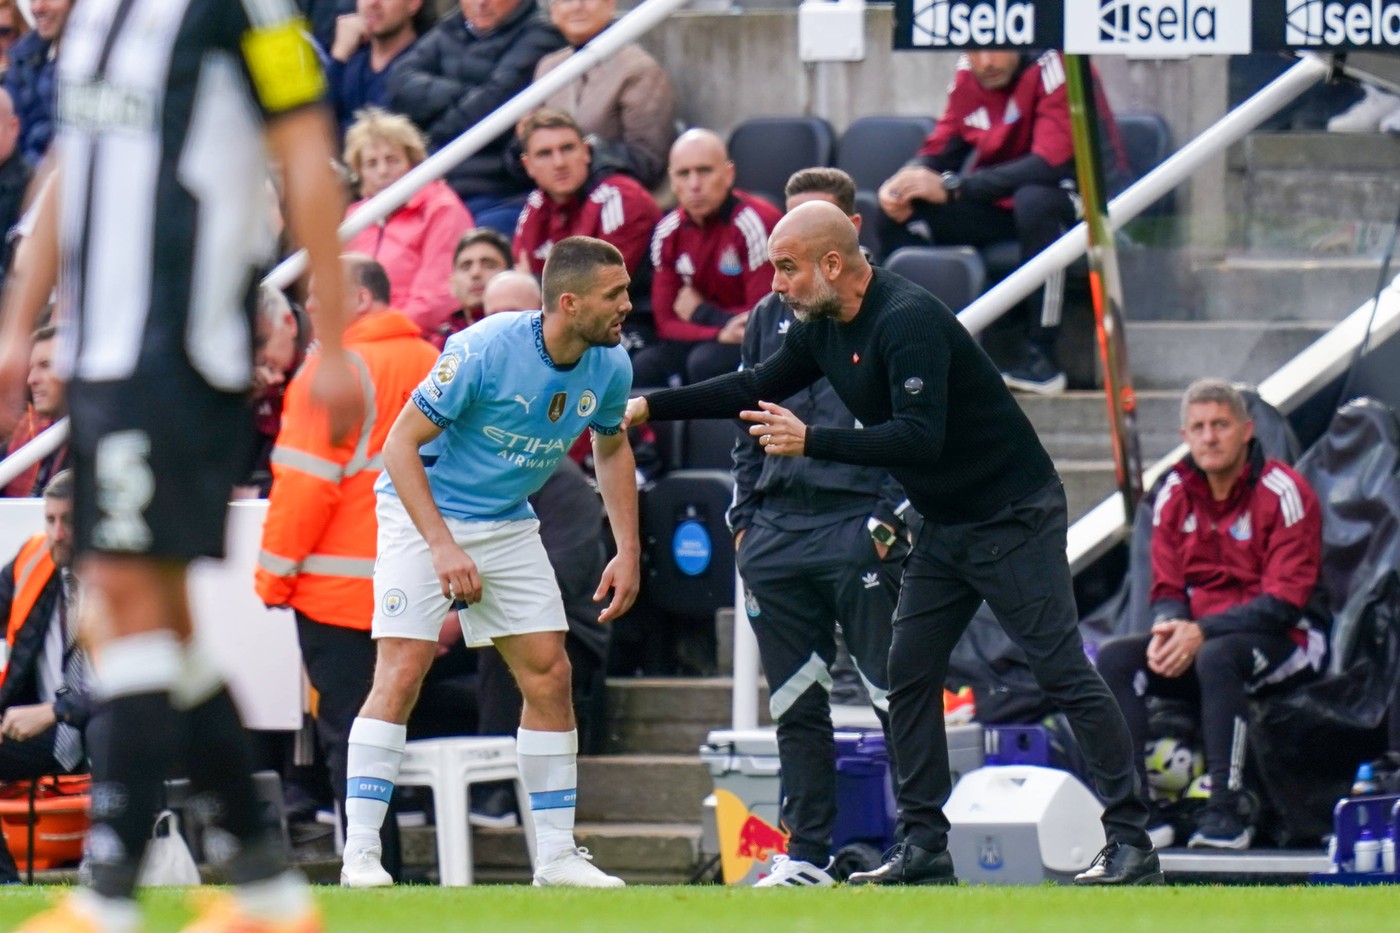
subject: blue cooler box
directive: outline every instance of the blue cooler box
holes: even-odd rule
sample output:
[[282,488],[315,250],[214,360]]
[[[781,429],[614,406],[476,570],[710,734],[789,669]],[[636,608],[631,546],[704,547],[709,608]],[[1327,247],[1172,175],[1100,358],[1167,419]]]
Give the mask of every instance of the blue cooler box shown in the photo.
[[883,733],[878,730],[868,731],[835,731],[837,812],[833,833],[833,848],[837,849],[854,842],[861,842],[883,850],[893,844],[896,813],[888,751]]

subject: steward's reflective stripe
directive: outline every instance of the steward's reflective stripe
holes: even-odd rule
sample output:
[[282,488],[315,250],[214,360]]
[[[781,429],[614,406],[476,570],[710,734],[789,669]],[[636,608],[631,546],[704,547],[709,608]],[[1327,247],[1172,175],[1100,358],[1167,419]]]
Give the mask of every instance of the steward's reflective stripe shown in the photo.
[[301,571],[307,574],[372,579],[375,560],[371,558],[361,558],[312,554],[302,562]]
[[[368,451],[377,416],[375,388],[369,368],[363,358],[354,352],[346,351],[346,357],[358,371],[361,385],[364,393],[365,416],[354,452],[344,469],[344,476],[352,476],[371,467],[374,458],[370,457]],[[383,469],[381,465],[375,469]]]
[[343,475],[343,468],[336,462],[299,450],[278,445],[273,451],[270,459],[272,464],[287,467],[333,483],[338,483]]
[[294,561],[263,549],[259,553],[258,563],[261,568],[279,577],[286,577],[293,576],[299,571],[299,565]]

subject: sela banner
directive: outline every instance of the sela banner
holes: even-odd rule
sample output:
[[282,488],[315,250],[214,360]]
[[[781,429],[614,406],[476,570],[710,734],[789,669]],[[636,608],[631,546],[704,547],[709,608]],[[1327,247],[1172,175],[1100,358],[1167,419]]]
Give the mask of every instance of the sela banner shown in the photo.
[[1012,49],[1057,48],[1063,40],[1063,3],[1026,0],[895,0],[895,48],[940,51],[959,49]]
[[1400,51],[1400,0],[895,0],[895,49],[943,51],[953,50],[1058,48],[1069,53],[1155,57],[1208,54],[1244,54],[1251,51],[1352,50]]

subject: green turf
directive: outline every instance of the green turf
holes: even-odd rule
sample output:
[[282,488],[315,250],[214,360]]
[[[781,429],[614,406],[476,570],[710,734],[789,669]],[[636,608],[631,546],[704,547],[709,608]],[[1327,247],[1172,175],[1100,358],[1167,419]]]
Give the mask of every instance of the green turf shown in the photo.
[[[416,886],[379,891],[345,891],[329,887],[316,889],[331,933],[454,933],[458,931],[696,931],[734,933],[762,930],[826,933],[890,933],[907,930],[1004,933],[1025,931],[1214,933],[1396,929],[1400,895],[1394,888],[1173,887],[1129,890],[1082,890],[1050,887],[1022,888],[763,890],[715,887],[636,887],[623,891],[575,891],[486,886],[462,890]],[[183,893],[163,891],[146,895],[150,933],[174,933],[189,916]],[[56,889],[0,889],[0,930],[12,930],[21,919],[45,905]]]

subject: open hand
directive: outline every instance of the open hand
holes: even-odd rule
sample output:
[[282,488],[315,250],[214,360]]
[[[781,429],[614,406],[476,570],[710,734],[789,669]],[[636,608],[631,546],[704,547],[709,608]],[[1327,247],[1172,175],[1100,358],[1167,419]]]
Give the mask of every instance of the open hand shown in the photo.
[[789,410],[771,402],[759,401],[760,410],[740,412],[740,418],[755,423],[749,429],[749,433],[758,439],[766,454],[783,456],[800,456],[805,453],[806,435],[806,425]]

